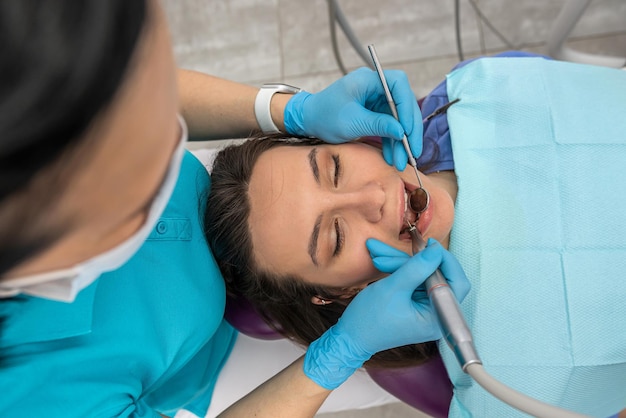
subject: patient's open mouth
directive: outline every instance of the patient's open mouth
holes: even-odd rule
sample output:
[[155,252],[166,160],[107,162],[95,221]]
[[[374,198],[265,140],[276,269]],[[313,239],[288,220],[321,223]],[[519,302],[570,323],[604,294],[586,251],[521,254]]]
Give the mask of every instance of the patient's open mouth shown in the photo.
[[401,204],[404,211],[402,215],[401,225],[399,235],[399,240],[411,240],[411,236],[408,231],[410,227],[409,223],[417,228],[419,233],[423,236],[426,234],[429,228],[435,212],[434,203],[430,198],[429,203],[424,211],[418,215],[412,208],[410,202],[411,195],[419,186],[404,182],[402,191],[400,194]]

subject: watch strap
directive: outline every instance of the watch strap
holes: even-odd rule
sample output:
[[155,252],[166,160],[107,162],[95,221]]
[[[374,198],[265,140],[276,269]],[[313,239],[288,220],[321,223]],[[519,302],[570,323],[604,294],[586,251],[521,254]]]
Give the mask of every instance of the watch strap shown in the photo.
[[281,132],[272,120],[270,106],[273,95],[277,93],[287,93],[294,94],[300,91],[300,89],[296,87],[284,84],[279,84],[274,83],[263,85],[258,92],[255,100],[254,109],[257,122],[262,132],[268,134],[277,133]]

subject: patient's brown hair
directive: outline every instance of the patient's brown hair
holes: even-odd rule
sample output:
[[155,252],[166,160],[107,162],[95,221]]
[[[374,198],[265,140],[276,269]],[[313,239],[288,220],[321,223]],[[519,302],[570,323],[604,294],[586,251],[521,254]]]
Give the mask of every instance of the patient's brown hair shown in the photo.
[[[211,176],[212,182],[205,217],[205,230],[209,242],[225,280],[229,297],[241,297],[249,300],[263,316],[266,322],[280,333],[300,344],[306,346],[318,338],[337,321],[354,296],[341,288],[310,284],[296,276],[279,276],[262,270],[255,261],[248,223],[250,208],[248,188],[254,166],[261,154],[270,149],[281,146],[311,146],[322,142],[318,140],[299,140],[281,137],[266,137],[246,141],[242,144],[230,146],[219,152],[215,160]],[[366,367],[402,367],[421,364],[437,353],[435,342],[429,342],[390,349],[376,354],[366,363]],[[311,302],[313,295],[333,302],[318,306]]]

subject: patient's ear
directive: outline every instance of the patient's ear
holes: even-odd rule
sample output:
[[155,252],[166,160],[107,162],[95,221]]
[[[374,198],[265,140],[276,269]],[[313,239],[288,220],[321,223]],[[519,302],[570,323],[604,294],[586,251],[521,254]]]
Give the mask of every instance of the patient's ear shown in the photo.
[[323,298],[318,295],[311,297],[311,302],[316,305],[327,305],[333,302],[332,300],[326,299]]

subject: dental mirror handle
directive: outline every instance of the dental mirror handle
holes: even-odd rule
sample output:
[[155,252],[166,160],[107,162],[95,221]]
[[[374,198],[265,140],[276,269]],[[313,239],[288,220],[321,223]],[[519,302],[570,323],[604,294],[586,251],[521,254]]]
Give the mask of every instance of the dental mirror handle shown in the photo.
[[[438,269],[424,282],[432,305],[436,311],[443,337],[446,342],[455,355],[464,372],[468,373],[466,369],[469,364],[483,364],[475,348],[472,335],[462,313],[457,300],[442,273]],[[413,248],[412,248],[414,255],[425,248],[425,243],[413,225],[409,230],[412,237]]]
[[[368,47],[373,63],[381,82],[388,105],[394,118],[399,121],[399,117],[396,105],[390,90],[381,64],[378,58],[374,45],[370,44]],[[419,175],[417,171],[417,163],[410,148],[406,135],[403,135],[402,142],[403,146],[408,157],[409,163],[414,169],[419,182]]]

